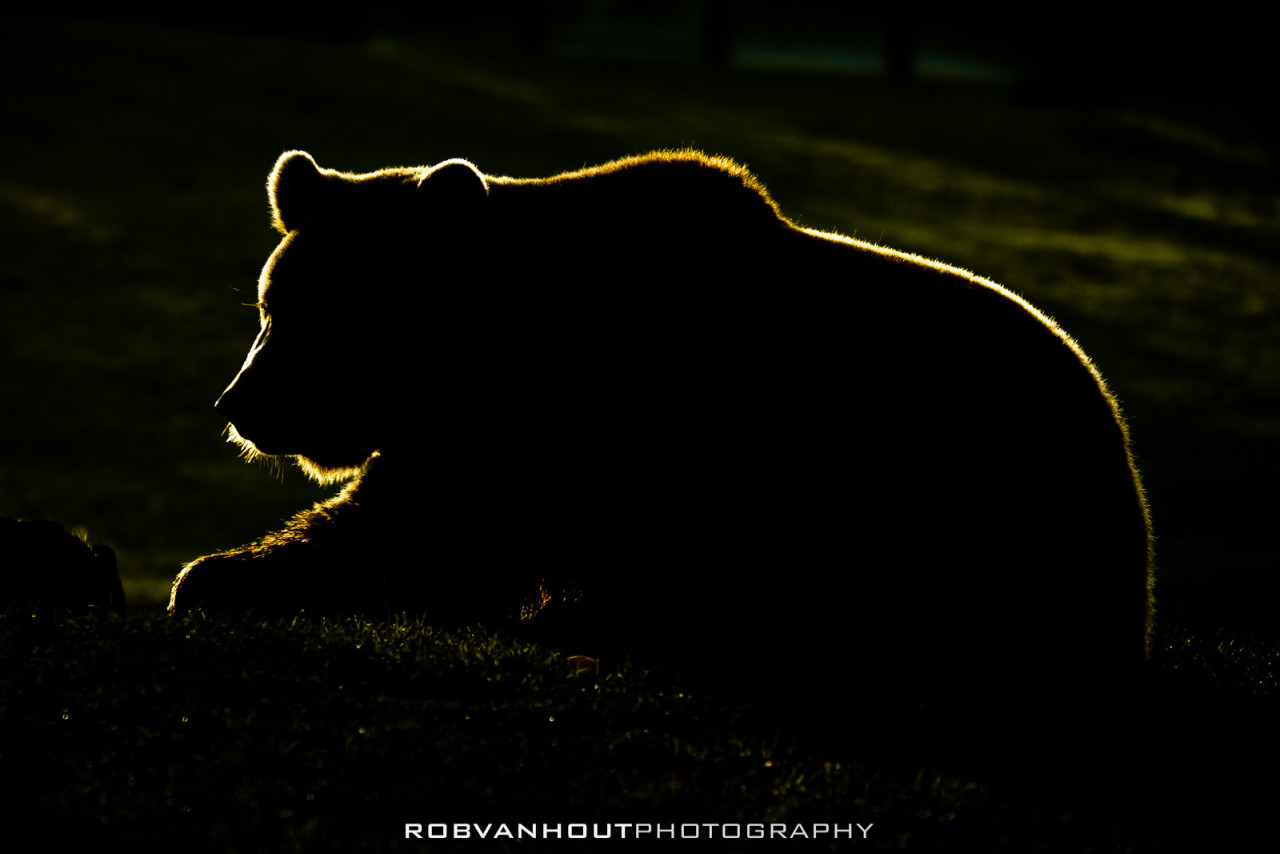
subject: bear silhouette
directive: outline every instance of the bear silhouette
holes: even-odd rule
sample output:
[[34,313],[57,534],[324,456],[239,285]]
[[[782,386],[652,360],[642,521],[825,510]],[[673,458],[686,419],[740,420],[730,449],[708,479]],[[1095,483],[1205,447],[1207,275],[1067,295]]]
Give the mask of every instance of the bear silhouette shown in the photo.
[[1011,688],[1033,681],[1079,687],[1134,673],[1147,656],[1153,611],[1149,516],[1124,422],[1098,371],[1056,323],[1001,286],[950,266],[791,223],[752,174],[728,159],[688,151],[657,152],[540,180],[485,176],[465,160],[354,175],[320,168],[307,153],[282,154],[268,180],[275,228],[283,235],[259,281],[260,332],[242,368],[215,405],[249,456],[293,457],[320,482],[347,482],[341,492],[254,543],[188,563],[174,584],[170,610],[421,614],[437,624],[496,623],[572,598],[587,627],[681,650],[703,662],[768,661],[765,671],[819,681],[838,662],[842,680],[891,673],[901,678]]

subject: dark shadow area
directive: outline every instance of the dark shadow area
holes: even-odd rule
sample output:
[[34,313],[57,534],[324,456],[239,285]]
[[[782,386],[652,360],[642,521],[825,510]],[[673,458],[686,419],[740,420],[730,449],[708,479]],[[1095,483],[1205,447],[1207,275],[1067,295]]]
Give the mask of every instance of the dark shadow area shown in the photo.
[[92,545],[50,521],[22,521],[0,518],[0,609],[19,607],[60,608],[85,611],[97,606],[119,612],[124,610],[124,596],[116,565],[116,558],[110,547],[102,544]]

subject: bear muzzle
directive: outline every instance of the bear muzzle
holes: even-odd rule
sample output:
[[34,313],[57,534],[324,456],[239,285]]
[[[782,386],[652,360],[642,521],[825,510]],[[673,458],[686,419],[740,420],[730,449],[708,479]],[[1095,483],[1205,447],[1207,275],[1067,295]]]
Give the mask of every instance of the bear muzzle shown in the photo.
[[261,401],[248,400],[243,388],[237,385],[240,374],[215,402],[214,409],[229,422],[229,441],[239,444],[247,450],[262,455],[275,456],[296,454],[299,450],[289,448],[282,438],[291,434],[288,426],[270,415],[269,407],[263,406]]

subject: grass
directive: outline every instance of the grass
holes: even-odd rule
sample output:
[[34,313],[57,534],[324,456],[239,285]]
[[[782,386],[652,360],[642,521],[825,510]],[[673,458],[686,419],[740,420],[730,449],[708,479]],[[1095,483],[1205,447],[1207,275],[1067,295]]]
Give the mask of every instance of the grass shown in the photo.
[[[1266,778],[1241,773],[1275,760],[1276,669],[1280,648],[1226,637],[1210,642],[1179,635],[1160,644],[1153,675],[1132,708],[1107,708],[1100,730],[1116,738],[1101,744],[1052,728],[1053,714],[1022,709],[1032,726],[988,721],[986,714],[924,709],[886,718],[854,693],[842,718],[843,738],[783,726],[751,705],[724,701],[683,683],[673,669],[609,660],[587,668],[560,651],[479,630],[445,634],[408,618],[384,621],[296,619],[281,622],[146,615],[35,613],[14,608],[0,618],[0,798],[10,827],[52,828],[67,842],[148,850],[175,847],[212,851],[401,850],[423,845],[403,837],[405,823],[654,823],[780,824],[790,829],[833,823],[872,825],[861,848],[917,851],[1157,851],[1205,833],[1221,844],[1248,833],[1267,812],[1276,787]],[[433,844],[429,850],[466,850],[475,840]],[[828,838],[813,842],[817,850],[846,850]]]
[[[21,783],[5,799],[36,822],[53,821],[84,833],[86,843],[106,836],[120,844],[160,844],[185,838],[194,827],[213,850],[302,850],[321,844],[341,850],[386,850],[401,841],[404,822],[689,820],[756,822],[818,820],[829,801],[867,813],[884,793],[838,764],[793,758],[773,740],[740,733],[735,716],[636,667],[580,672],[565,655],[478,632],[444,634],[409,620],[380,623],[297,619],[285,625],[154,617],[66,619],[11,612],[3,623],[4,659],[10,682],[32,686],[3,711],[6,780]],[[929,809],[952,809],[957,796],[905,781],[898,796]]]
[[[621,815],[743,821],[874,820],[873,848],[923,850],[1158,850],[1197,833],[1222,841],[1268,809],[1275,786],[1252,771],[1275,766],[1276,516],[1280,426],[1275,139],[1268,112],[1199,103],[1124,102],[1093,110],[1030,104],[1003,87],[933,79],[902,88],[871,77],[744,69],[714,74],[677,64],[555,55],[527,61],[492,42],[401,33],[344,41],[12,19],[0,33],[0,401],[0,516],[53,518],[115,548],[133,610],[125,616],[7,613],[0,634],[0,811],[89,840],[224,850],[393,849],[403,821],[531,815],[565,821]],[[693,145],[749,163],[791,218],[964,265],[1012,287],[1058,318],[1099,364],[1128,411],[1159,530],[1161,645],[1151,681],[1116,745],[1064,757],[1043,732],[1015,770],[982,755],[994,728],[980,709],[967,716],[921,709],[889,721],[854,696],[845,737],[763,719],[749,705],[682,686],[677,673],[619,661],[578,676],[563,651],[487,635],[448,636],[407,623],[169,621],[156,612],[179,565],[196,556],[248,541],[323,494],[290,468],[275,475],[238,461],[210,407],[254,336],[253,284],[272,245],[262,181],[280,150],[306,147],[325,165],[354,170],[467,156],[488,172],[539,176],[653,148]]]

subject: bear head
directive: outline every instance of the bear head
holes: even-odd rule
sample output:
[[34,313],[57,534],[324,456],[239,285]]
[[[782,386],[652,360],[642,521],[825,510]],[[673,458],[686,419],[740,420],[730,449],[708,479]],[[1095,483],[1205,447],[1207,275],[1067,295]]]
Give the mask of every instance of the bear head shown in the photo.
[[448,298],[473,277],[476,265],[464,247],[474,242],[487,206],[488,187],[485,177],[466,161],[451,160],[430,168],[397,168],[357,176],[320,168],[306,152],[290,151],[279,158],[267,183],[274,224],[283,237],[262,271],[258,285],[259,332],[239,372],[214,406],[229,422],[229,435],[251,456],[295,456],[311,476],[326,483],[357,473],[373,455],[392,451],[418,436],[435,400],[442,399],[429,376],[432,359],[457,358],[459,310]]

